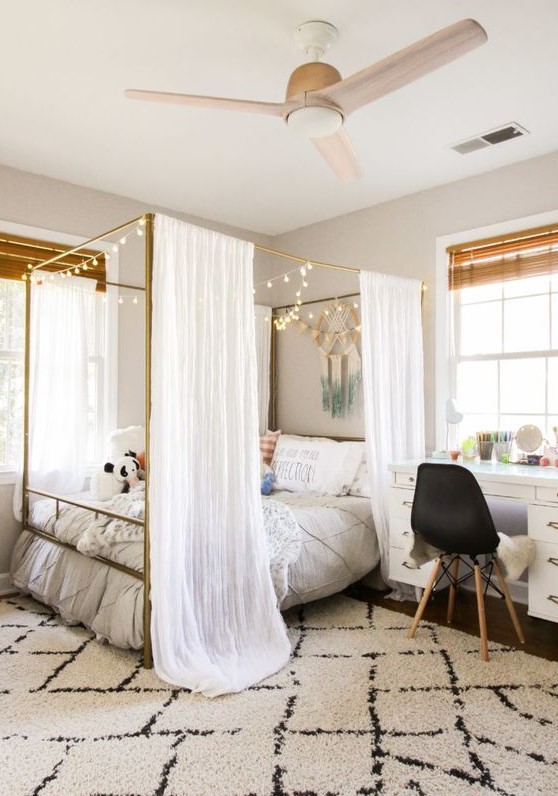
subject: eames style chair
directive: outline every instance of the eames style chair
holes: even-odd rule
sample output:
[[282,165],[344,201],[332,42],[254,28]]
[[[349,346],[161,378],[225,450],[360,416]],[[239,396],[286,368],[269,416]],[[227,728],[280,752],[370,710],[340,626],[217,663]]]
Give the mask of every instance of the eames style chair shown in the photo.
[[[473,474],[463,466],[453,464],[423,463],[418,466],[416,485],[411,515],[411,525],[413,532],[439,551],[439,556],[435,561],[432,572],[424,591],[408,634],[408,638],[413,638],[433,590],[445,575],[449,581],[447,621],[452,622],[458,586],[474,576],[479,621],[481,658],[485,661],[489,659],[484,597],[489,586],[505,599],[510,616],[520,642],[524,643],[525,639],[501,568],[496,555],[499,540],[490,511],[480,487]],[[498,586],[492,580],[492,573],[496,574]],[[460,568],[465,569],[464,574],[460,575]]]

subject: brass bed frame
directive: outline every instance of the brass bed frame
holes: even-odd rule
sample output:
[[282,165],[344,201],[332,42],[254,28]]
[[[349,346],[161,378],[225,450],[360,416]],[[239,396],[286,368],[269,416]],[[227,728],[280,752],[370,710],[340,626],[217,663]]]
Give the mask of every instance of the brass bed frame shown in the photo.
[[[143,521],[114,513],[89,504],[72,500],[60,495],[32,488],[28,483],[29,465],[30,404],[29,397],[30,367],[31,279],[26,279],[25,306],[24,403],[23,412],[23,469],[22,506],[22,529],[60,546],[75,550],[74,546],[60,540],[52,534],[32,526],[29,520],[30,495],[36,495],[54,500],[58,517],[61,505],[71,505],[90,510],[92,514],[105,516],[144,526],[143,572],[135,570],[101,556],[92,556],[96,560],[143,582],[143,664],[145,668],[153,668],[151,633],[150,566],[149,504],[148,493],[150,456],[146,455],[145,472],[146,488],[145,513]],[[30,272],[47,267],[51,271],[68,271],[68,265],[62,262],[65,257],[79,252],[101,241],[107,240],[130,227],[142,223],[144,231],[144,265],[145,287],[106,281],[109,286],[145,291],[145,450],[149,452],[149,423],[151,404],[151,348],[152,314],[151,309],[154,229],[155,213],[146,213],[33,266]],[[310,260],[254,243],[255,250],[305,264]],[[358,268],[311,260],[315,267],[355,273],[361,272]],[[275,342],[272,340],[272,368],[275,375]],[[272,396],[271,416],[276,414],[275,398]]]
[[[55,500],[57,518],[62,505],[70,505],[90,510],[94,516],[102,515],[144,527],[144,560],[143,573],[101,556],[91,556],[96,560],[143,582],[144,595],[143,606],[143,664],[145,668],[153,668],[151,635],[150,569],[149,504],[147,498],[147,488],[149,480],[149,456],[146,457],[145,467],[146,493],[144,520],[135,519],[51,493],[30,487],[28,482],[29,466],[30,404],[29,396],[30,366],[31,281],[27,278],[25,297],[25,331],[23,437],[22,529],[62,547],[76,550],[74,546],[60,540],[52,534],[31,526],[29,519],[30,494]],[[109,286],[145,291],[145,449],[149,451],[149,426],[151,391],[151,285],[152,278],[154,214],[147,213],[43,262],[36,265],[33,270],[56,265],[68,255],[79,251],[143,221],[145,243],[144,254],[145,288],[107,281]]]

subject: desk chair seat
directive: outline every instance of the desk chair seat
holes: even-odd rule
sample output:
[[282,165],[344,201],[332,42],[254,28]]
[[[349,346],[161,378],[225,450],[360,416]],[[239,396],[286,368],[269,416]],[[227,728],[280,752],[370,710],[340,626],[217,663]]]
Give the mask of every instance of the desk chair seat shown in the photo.
[[[444,575],[450,582],[449,588],[447,621],[452,622],[458,585],[474,576],[479,621],[481,658],[485,661],[489,660],[484,598],[489,586],[505,599],[509,613],[520,642],[524,643],[525,639],[504,577],[496,555],[496,550],[500,541],[484,496],[478,483],[470,471],[458,464],[442,464],[424,463],[418,466],[415,492],[411,514],[411,526],[414,533],[440,551],[407,636],[413,638],[433,590]],[[496,574],[498,586],[492,580],[492,573]],[[485,563],[479,564],[479,556],[484,556]],[[460,567],[465,567],[465,574],[460,576]]]

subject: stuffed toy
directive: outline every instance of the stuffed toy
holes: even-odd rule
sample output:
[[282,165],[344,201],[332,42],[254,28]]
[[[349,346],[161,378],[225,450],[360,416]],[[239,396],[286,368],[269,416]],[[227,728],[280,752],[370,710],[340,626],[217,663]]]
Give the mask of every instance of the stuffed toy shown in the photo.
[[271,493],[275,479],[274,474],[270,466],[266,463],[262,453],[260,461],[261,492],[261,494],[267,496]]
[[275,479],[273,472],[271,470],[265,474],[261,481],[261,494],[267,496],[271,494],[273,488],[273,484]]
[[107,473],[112,473],[117,481],[122,484],[121,492],[127,492],[139,483],[140,464],[134,451],[129,450],[125,455],[113,463],[109,462],[105,463],[104,470]]
[[137,457],[133,451],[128,451],[124,456],[120,456],[113,462],[108,462],[91,476],[90,489],[93,499],[100,501],[106,501],[110,500],[120,493],[127,492],[133,487],[137,487],[142,474]]

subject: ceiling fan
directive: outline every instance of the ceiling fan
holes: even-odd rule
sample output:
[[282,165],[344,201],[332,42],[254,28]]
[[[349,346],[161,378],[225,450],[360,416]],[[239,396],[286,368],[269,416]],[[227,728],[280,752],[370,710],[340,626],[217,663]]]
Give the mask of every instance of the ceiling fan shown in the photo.
[[335,67],[319,60],[332,43],[338,39],[338,30],[329,23],[317,20],[301,24],[295,32],[295,38],[310,61],[296,68],[289,78],[285,101],[280,103],[134,89],[125,90],[125,96],[134,99],[189,105],[193,107],[264,114],[283,118],[289,128],[309,138],[331,168],[342,181],[348,182],[363,176],[351,142],[342,126],[350,113],[458,58],[486,41],[487,35],[481,25],[472,19],[465,19],[448,26],[423,39],[344,79]]

